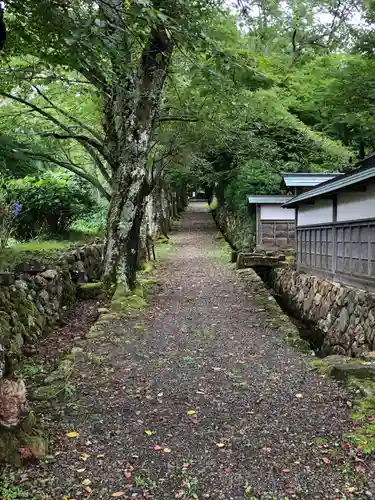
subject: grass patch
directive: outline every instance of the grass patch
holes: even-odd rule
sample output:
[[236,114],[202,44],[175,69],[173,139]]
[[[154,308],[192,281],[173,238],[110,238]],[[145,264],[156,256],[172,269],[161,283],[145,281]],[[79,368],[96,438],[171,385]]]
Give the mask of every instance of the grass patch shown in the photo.
[[195,358],[190,356],[183,356],[182,359],[183,364],[185,364],[187,366],[195,366],[197,362]]
[[[352,418],[357,425],[346,437],[349,442],[367,454],[372,454],[375,450],[375,382],[371,381],[366,381],[366,391],[367,395],[357,400]],[[353,380],[349,380],[349,387],[358,387],[357,381],[352,379]],[[358,391],[362,391],[360,387]]]
[[62,241],[52,240],[50,241],[31,241],[23,243],[17,243],[11,246],[9,250],[16,252],[40,252],[57,250],[61,250],[66,248],[72,245],[74,243],[71,241]]
[[329,374],[330,370],[330,367],[328,363],[323,359],[315,359],[310,362],[310,364],[311,368],[316,371],[324,375]]

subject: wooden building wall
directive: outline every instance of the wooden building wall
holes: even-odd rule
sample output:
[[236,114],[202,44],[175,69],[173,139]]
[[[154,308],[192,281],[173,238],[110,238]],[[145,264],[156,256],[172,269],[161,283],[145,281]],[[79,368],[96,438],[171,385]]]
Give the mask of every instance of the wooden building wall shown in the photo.
[[[375,291],[375,183],[365,187],[337,194],[330,200],[318,200],[314,205],[306,205],[298,208],[297,225],[297,266],[299,270],[317,274],[329,279]],[[324,215],[322,209],[323,205],[325,210]],[[322,213],[326,219],[322,220]]]

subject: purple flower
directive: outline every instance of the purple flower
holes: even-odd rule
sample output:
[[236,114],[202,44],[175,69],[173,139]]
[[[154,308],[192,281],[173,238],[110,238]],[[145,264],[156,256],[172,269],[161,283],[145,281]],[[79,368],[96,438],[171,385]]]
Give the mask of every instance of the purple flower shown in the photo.
[[12,214],[16,217],[20,214],[22,208],[22,204],[16,200],[15,200],[13,204]]

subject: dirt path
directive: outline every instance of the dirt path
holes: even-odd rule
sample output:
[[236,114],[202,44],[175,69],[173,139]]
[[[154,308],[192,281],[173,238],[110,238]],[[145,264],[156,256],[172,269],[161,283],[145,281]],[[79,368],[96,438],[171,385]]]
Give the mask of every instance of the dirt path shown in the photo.
[[77,389],[73,403],[55,407],[58,428],[63,432],[77,431],[79,438],[61,438],[53,456],[27,472],[35,498],[61,499],[63,495],[69,498],[109,499],[117,491],[120,498],[187,499],[283,499],[287,498],[318,499],[370,498],[375,495],[375,485],[366,483],[367,472],[356,472],[356,463],[341,446],[342,433],[349,427],[350,411],[347,405],[348,396],[334,381],[324,380],[308,369],[308,357],[282,343],[281,333],[262,324],[257,306],[234,270],[224,264],[210,215],[197,204],[185,217],[169,259],[158,272],[161,285],[146,313],[140,318],[114,319],[104,338],[92,339],[87,357],[78,363]]

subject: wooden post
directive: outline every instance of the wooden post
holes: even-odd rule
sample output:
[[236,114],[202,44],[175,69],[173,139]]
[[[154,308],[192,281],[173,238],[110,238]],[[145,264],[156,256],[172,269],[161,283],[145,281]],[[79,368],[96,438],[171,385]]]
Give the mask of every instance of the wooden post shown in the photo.
[[297,270],[298,272],[301,263],[300,260],[300,256],[298,238],[299,240],[298,233],[298,229],[297,231],[298,225],[298,206],[296,206],[295,209],[295,240],[296,254],[296,258]]
[[336,271],[337,265],[337,224],[336,226],[337,220],[337,195],[334,195],[332,200],[333,204],[333,211],[332,238],[332,272],[334,276]]
[[256,204],[256,246],[262,245],[261,244],[261,222],[260,205],[258,204]]

